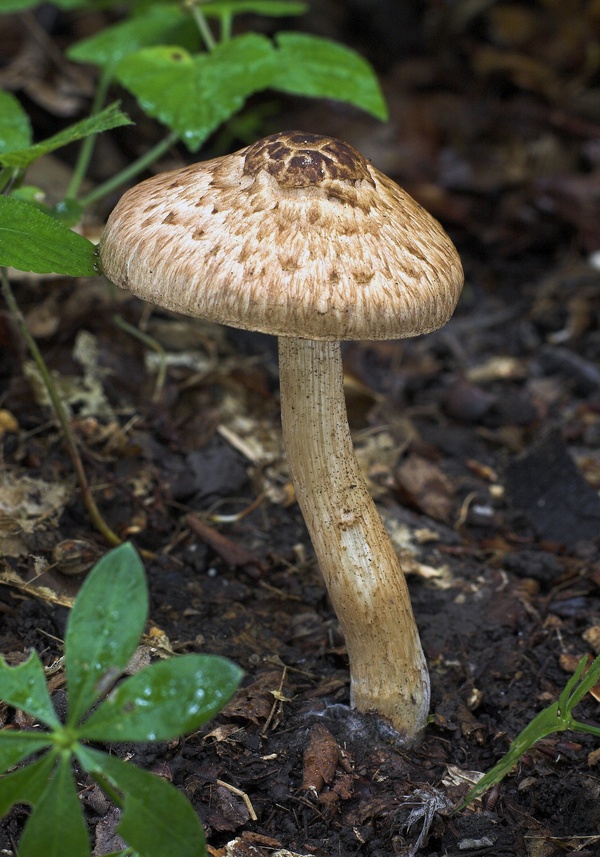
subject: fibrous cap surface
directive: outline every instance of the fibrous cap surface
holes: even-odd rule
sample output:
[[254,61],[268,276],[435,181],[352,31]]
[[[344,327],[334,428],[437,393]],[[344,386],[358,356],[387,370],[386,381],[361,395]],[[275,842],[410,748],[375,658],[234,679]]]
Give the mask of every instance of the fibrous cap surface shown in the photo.
[[275,134],[235,153],[156,176],[127,191],[111,214],[99,245],[103,270],[113,282],[156,304],[189,315],[272,334],[325,340],[402,338],[430,331],[442,326],[452,314],[463,285],[463,273],[458,254],[440,224],[396,184],[373,167],[354,147],[333,138],[298,132]]

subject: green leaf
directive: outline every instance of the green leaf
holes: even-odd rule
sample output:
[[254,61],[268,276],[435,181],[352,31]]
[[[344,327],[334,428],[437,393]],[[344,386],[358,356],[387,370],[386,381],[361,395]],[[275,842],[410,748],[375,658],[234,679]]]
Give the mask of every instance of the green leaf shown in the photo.
[[[40,5],[41,0],[0,0],[0,14],[5,14],[11,12],[21,11],[33,8]],[[93,8],[95,4],[93,0],[53,0],[54,5],[58,6],[64,9],[82,8],[88,6]]]
[[61,201],[48,210],[52,216],[67,226],[73,226],[80,222],[84,211],[84,206],[76,200],[67,198]]
[[[59,727],[60,725],[49,695],[43,666],[36,652],[32,652],[26,661],[16,666],[9,666],[4,659],[0,657],[0,700],[31,715],[37,719],[52,727]],[[0,198],[0,203],[6,198]]]
[[370,113],[381,120],[386,120],[389,113],[376,76],[370,64],[357,53],[347,47],[327,39],[301,33],[281,32],[274,37],[278,47],[277,66],[273,87],[285,92],[308,96],[329,98],[348,102]]
[[219,45],[211,53],[193,56],[183,49],[175,47],[158,47],[144,49],[125,58],[116,68],[116,75],[120,82],[137,97],[143,110],[178,133],[190,151],[196,151],[210,134],[224,121],[240,109],[249,95],[270,85],[273,73],[275,52],[270,41],[262,35],[250,33],[232,39]]
[[241,669],[231,662],[218,656],[189,654],[158,662],[125,679],[101,704],[79,730],[81,739],[101,741],[163,741],[192,732],[218,712],[233,695],[243,674]]
[[577,721],[572,717],[572,710],[596,683],[600,677],[600,655],[595,659],[582,680],[587,664],[587,657],[583,656],[575,672],[568,681],[560,695],[559,700],[541,711],[534,718],[511,743],[507,752],[490,771],[485,774],[469,792],[456,811],[461,810],[491,787],[501,781],[535,743],[553,733],[568,730],[579,731],[600,736],[600,729]]
[[21,185],[11,190],[11,198],[16,199],[33,204],[40,208],[44,207],[44,202],[46,195],[45,191],[37,186],[29,185]]
[[32,134],[30,122],[27,114],[16,97],[10,93],[0,90],[0,153],[26,147],[31,144]]
[[31,8],[39,4],[39,0],[0,0],[0,14],[4,14]]
[[43,733],[15,731],[3,728],[0,732],[0,773],[5,771],[21,762],[30,755],[42,749],[51,747],[53,742],[49,736]]
[[105,555],[95,566],[83,584],[69,617],[65,639],[65,657],[68,695],[68,726],[74,726],[98,697],[104,693],[123,671],[132,656],[144,627],[148,609],[148,597],[143,566],[134,548],[129,544],[124,544]]
[[[574,674],[559,699],[559,709],[564,703],[563,693],[566,698],[569,710],[572,710],[600,679],[600,656],[596,657],[587,669],[587,656],[582,657]],[[579,686],[575,687],[579,681]]]
[[106,755],[83,746],[77,756],[83,767],[102,785],[102,780],[107,779],[112,787],[121,792],[124,797],[123,815],[117,831],[130,846],[143,857],[205,857],[205,842],[203,830],[195,811],[185,797],[166,781],[116,757]]
[[96,274],[94,245],[82,236],[74,232],[40,210],[34,205],[4,196],[0,196],[0,265],[37,273],[59,273],[72,276],[91,276]]
[[0,152],[0,165],[25,168],[39,157],[73,142],[97,133],[128,124],[132,124],[131,120],[120,110],[118,103],[114,103],[103,110],[62,130],[58,133],[37,144],[18,150]]
[[103,29],[93,36],[74,44],[66,53],[71,60],[105,66],[116,64],[126,56],[145,47],[163,44],[178,45],[192,51],[197,49],[199,42],[199,34],[189,15],[185,14],[178,4],[158,4],[149,6],[143,15],[139,15]]
[[65,753],[60,756],[59,763],[50,785],[38,801],[26,825],[20,841],[19,857],[77,857],[89,857],[90,851],[87,829],[78,797],[72,770],[70,754]]
[[258,15],[274,17],[295,16],[300,15],[307,11],[308,7],[307,3],[284,0],[223,0],[214,2],[209,2],[202,5],[202,10],[204,14],[211,17],[232,16],[249,13]]
[[24,803],[32,805],[37,804],[51,783],[51,774],[56,762],[56,755],[48,754],[40,759],[10,774],[0,777],[0,817],[4,816],[14,805]]

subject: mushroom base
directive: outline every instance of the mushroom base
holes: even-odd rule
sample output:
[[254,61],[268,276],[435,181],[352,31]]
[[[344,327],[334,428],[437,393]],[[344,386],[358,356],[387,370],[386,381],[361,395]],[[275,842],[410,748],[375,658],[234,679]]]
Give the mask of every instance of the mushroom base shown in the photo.
[[348,425],[343,385],[343,370],[339,342],[325,342],[281,337],[279,343],[283,435],[289,467],[297,496],[332,603],[344,634],[350,662],[351,682],[351,704],[362,711],[374,710],[389,719],[395,729],[409,742],[415,742],[425,725],[429,708],[429,677],[412,610],[405,578],[397,555],[369,492],[355,456]]

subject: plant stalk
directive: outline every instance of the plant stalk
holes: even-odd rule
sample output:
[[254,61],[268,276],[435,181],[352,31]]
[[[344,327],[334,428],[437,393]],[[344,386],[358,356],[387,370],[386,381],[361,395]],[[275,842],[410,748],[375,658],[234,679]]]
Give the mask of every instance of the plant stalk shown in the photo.
[[203,40],[206,48],[209,52],[215,49],[217,43],[213,35],[205,15],[202,11],[197,0],[189,0],[188,7]]
[[1,268],[0,273],[2,291],[7,305],[13,316],[26,343],[32,357],[35,362],[51,402],[55,415],[62,430],[68,455],[72,463],[79,485],[84,504],[93,524],[110,545],[119,545],[123,542],[105,521],[94,500],[77,446],[77,442],[71,427],[65,407],[57,391],[47,366],[35,340],[30,333],[22,313],[15,298],[5,269]]
[[169,150],[179,139],[179,133],[172,131],[158,143],[116,175],[102,183],[81,198],[79,202],[85,208],[103,198],[145,170]]
[[[77,159],[65,197],[67,199],[76,199],[79,190],[87,172],[91,159],[98,134],[92,134],[84,139],[80,148]],[[92,116],[98,113],[105,101],[106,97],[112,78],[112,73],[111,68],[106,68],[102,70],[91,108],[90,115]]]

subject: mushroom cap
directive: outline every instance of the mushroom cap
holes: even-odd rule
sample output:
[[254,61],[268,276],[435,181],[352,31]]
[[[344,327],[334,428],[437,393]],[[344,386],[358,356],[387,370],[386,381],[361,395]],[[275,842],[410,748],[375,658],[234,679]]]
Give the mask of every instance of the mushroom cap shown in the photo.
[[112,281],[144,299],[174,311],[237,327],[278,335],[321,340],[402,338],[428,332],[446,323],[456,306],[463,284],[463,271],[456,249],[438,222],[402,189],[375,168],[352,146],[330,137],[294,131],[269,136],[237,152],[150,178],[126,192],[108,219],[99,247],[102,269]]

